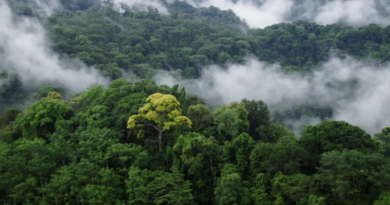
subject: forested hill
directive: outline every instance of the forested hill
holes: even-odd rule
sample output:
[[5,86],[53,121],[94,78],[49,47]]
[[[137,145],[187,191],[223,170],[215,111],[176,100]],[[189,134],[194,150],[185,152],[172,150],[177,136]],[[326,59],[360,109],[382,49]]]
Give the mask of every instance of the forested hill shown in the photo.
[[[250,28],[231,11],[224,11],[215,7],[196,8],[184,2],[176,1],[172,3],[161,1],[169,9],[169,15],[163,15],[156,9],[151,7],[147,10],[107,1],[87,0],[59,0],[62,8],[45,10],[39,7],[43,1],[7,0],[14,14],[9,22],[14,22],[16,26],[6,24],[4,19],[0,19],[0,35],[8,37],[6,31],[21,27],[18,31],[33,35],[47,35],[46,41],[36,44],[26,41],[16,43],[37,46],[49,42],[50,48],[36,49],[39,60],[30,62],[35,70],[43,58],[54,58],[64,65],[77,58],[110,80],[109,85],[93,85],[79,93],[72,93],[67,85],[74,87],[84,82],[71,81],[67,83],[48,81],[28,83],[21,77],[33,73],[33,69],[19,71],[17,67],[8,66],[7,49],[16,42],[5,43],[0,41],[0,204],[81,204],[85,205],[116,204],[167,204],[314,205],[367,205],[388,205],[390,200],[390,127],[384,127],[372,136],[359,127],[348,122],[331,120],[333,111],[329,105],[304,103],[283,112],[271,113],[266,102],[247,98],[211,109],[200,96],[189,94],[179,86],[157,85],[153,79],[160,69],[172,71],[184,79],[201,79],[202,70],[208,65],[219,65],[226,70],[229,63],[245,65],[245,56],[252,55],[262,62],[281,64],[283,76],[307,76],[334,55],[343,58],[348,55],[378,65],[385,65],[390,59],[390,27],[382,27],[372,24],[357,28],[335,24],[326,26],[304,21],[277,24],[261,29]],[[360,83],[353,80],[326,85],[339,92],[339,98],[350,107],[355,106],[349,100],[359,94]],[[319,118],[320,124],[300,126],[299,135],[291,131],[285,122],[289,120],[295,122],[308,116]],[[38,70],[59,76],[52,67],[66,70],[55,62]],[[124,77],[136,75],[138,80],[132,82]],[[40,28],[34,24],[42,24],[45,32],[34,32]],[[0,11],[4,11],[5,2],[0,0]],[[42,55],[42,49],[56,55]],[[71,73],[87,76],[79,70]],[[16,22],[26,22],[26,29]],[[383,86],[379,94],[387,95]],[[17,53],[21,60],[24,53]],[[343,89],[351,92],[341,93]]]
[[56,13],[47,19],[55,43],[54,48],[57,52],[80,58],[89,65],[94,65],[107,75],[114,76],[120,76],[119,68],[132,70],[141,77],[151,77],[150,69],[181,69],[184,76],[191,78],[199,74],[200,67],[213,64],[223,64],[227,62],[242,62],[245,55],[250,54],[256,55],[260,60],[272,63],[279,62],[286,70],[308,72],[320,62],[327,60],[332,49],[344,54],[354,55],[358,58],[371,58],[376,59],[380,62],[385,62],[389,60],[390,27],[382,28],[375,25],[369,25],[356,29],[352,27],[344,27],[336,24],[324,26],[302,21],[291,23],[283,23],[267,27],[263,29],[248,29],[232,11],[222,11],[214,7],[197,9],[186,3],[176,1],[169,5],[171,16],[160,15],[157,9],[151,9],[147,12],[133,12],[124,6],[126,12],[120,13],[109,7],[103,7],[95,6],[86,11],[79,11],[75,13],[66,11]]
[[[170,10],[170,15],[161,15],[157,9],[150,8],[149,11],[141,11],[135,12],[133,8],[124,5],[120,8],[126,12],[118,13],[118,7],[111,4],[100,5],[64,2],[64,7],[73,10],[62,10],[56,11],[50,16],[42,20],[50,32],[54,51],[82,61],[89,66],[94,66],[104,75],[115,79],[121,77],[125,73],[133,73],[142,78],[152,78],[158,69],[175,70],[184,78],[197,78],[205,65],[230,63],[244,63],[243,57],[249,54],[257,56],[259,60],[271,63],[280,63],[286,71],[298,71],[302,73],[306,73],[317,67],[320,63],[327,60],[331,54],[337,53],[341,56],[345,54],[351,55],[359,59],[369,59],[378,63],[384,63],[390,59],[389,46],[390,27],[383,28],[375,25],[369,25],[357,28],[341,26],[336,24],[324,26],[303,21],[291,23],[283,23],[267,27],[263,29],[250,29],[231,11],[222,11],[215,7],[203,8],[196,8],[184,2],[175,1],[167,6]],[[7,105],[26,100],[28,95],[14,78],[9,78],[9,83],[13,86],[2,89],[3,103]],[[21,15],[30,16],[38,16],[28,7],[16,3],[13,10]],[[24,99],[17,99],[17,96],[24,96]],[[79,5],[74,8],[68,5]]]

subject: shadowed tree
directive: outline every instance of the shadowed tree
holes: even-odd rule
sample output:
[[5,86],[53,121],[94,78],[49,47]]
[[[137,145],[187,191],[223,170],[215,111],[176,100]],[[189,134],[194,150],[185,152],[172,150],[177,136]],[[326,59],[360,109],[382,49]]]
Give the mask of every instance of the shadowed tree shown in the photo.
[[232,137],[233,140],[236,137],[240,134],[247,131],[249,127],[248,117],[248,112],[245,107],[246,106],[242,103],[233,102],[228,106],[224,105],[220,108],[218,109],[214,112],[215,116],[214,123],[217,127],[217,129],[220,134],[224,134]]
[[51,93],[47,98],[43,98],[29,107],[27,107],[26,113],[22,120],[23,136],[30,139],[38,137],[45,137],[45,134],[55,132],[54,125],[57,120],[65,119],[72,114],[72,110],[69,106],[65,104],[65,102],[59,99],[53,99],[59,97],[60,93]]

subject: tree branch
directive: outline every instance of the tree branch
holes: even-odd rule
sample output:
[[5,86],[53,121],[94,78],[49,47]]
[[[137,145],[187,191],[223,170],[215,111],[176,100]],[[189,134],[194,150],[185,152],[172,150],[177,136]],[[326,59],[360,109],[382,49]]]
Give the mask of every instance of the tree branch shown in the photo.
[[142,124],[148,126],[154,127],[157,131],[165,131],[160,128],[154,125],[149,123],[145,123],[137,122],[137,124]]

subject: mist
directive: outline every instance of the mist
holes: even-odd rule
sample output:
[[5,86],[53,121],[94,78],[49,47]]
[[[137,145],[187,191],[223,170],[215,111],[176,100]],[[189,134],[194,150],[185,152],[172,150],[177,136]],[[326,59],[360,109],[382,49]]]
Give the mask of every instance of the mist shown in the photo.
[[[208,105],[216,107],[235,101],[240,101],[244,98],[264,101],[269,107],[271,111],[277,110],[281,111],[290,109],[296,106],[316,103],[329,106],[333,109],[332,120],[342,120],[359,126],[371,134],[377,133],[384,127],[390,125],[390,109],[387,108],[390,101],[390,94],[388,90],[390,83],[388,79],[390,75],[390,67],[383,66],[379,67],[371,65],[366,62],[349,57],[342,59],[334,57],[309,75],[303,75],[284,72],[278,64],[269,65],[265,62],[261,62],[253,57],[246,57],[246,65],[229,64],[226,69],[215,65],[204,68],[201,78],[194,80],[181,80],[173,77],[166,73],[156,75],[155,80],[159,84],[173,85],[177,83],[185,87],[188,93],[195,94],[205,99]],[[302,125],[321,123],[321,118],[307,118],[299,120],[292,120],[284,122],[297,129]]]
[[5,0],[6,3],[11,6],[26,5],[27,5],[41,16],[47,16],[51,15],[54,10],[58,8],[61,8],[61,4],[60,4],[59,0],[14,0]]
[[167,8],[158,0],[114,0],[115,4],[124,3],[131,7],[137,8],[137,10],[140,10],[147,11],[149,6],[150,7],[156,8],[158,9],[160,14],[164,14],[165,15],[169,14],[169,12]]
[[[348,25],[357,27],[373,23],[383,26],[390,25],[390,1],[384,0],[328,0],[324,1],[302,0],[181,0],[187,2],[196,7],[207,7],[212,6],[217,7],[223,10],[232,10],[251,27],[256,28],[261,28],[283,22],[290,22],[298,20],[305,20],[318,23],[323,25],[337,23],[344,25]],[[174,2],[172,0],[167,2]]]
[[99,83],[105,85],[109,84],[109,80],[101,76],[98,71],[93,68],[89,68],[80,61],[76,59],[61,59],[58,54],[52,52],[49,37],[40,23],[36,20],[32,18],[14,17],[8,5],[2,0],[0,0],[0,54],[1,70],[6,70],[10,75],[15,74],[25,89],[35,89],[44,84],[50,83],[62,86],[74,93],[85,91],[90,85]]

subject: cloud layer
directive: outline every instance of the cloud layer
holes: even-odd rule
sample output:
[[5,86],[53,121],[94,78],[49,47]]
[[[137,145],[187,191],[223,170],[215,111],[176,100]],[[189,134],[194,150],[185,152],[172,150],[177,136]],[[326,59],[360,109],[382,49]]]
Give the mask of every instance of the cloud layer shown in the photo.
[[[360,127],[372,134],[378,132],[384,127],[390,125],[390,111],[387,106],[390,101],[390,94],[388,90],[390,83],[387,79],[390,74],[390,67],[376,67],[355,59],[349,57],[345,59],[333,58],[311,75],[305,76],[284,73],[278,65],[269,65],[248,57],[246,65],[231,65],[226,69],[215,65],[204,69],[201,79],[190,81],[179,81],[170,76],[158,75],[155,82],[171,85],[178,83],[186,87],[189,93],[194,93],[206,99],[209,104],[218,106],[223,103],[227,104],[233,101],[240,101],[244,98],[262,100],[267,103],[271,110],[281,110],[290,109],[295,106],[310,103],[317,103],[330,106],[334,109],[333,120],[343,120]],[[315,124],[319,123],[319,119],[312,119],[301,122],[293,122],[296,128],[303,123]]]
[[0,1],[0,55],[1,69],[7,69],[10,73],[14,73],[18,75],[22,85],[28,88],[37,87],[44,83],[51,82],[63,85],[74,92],[79,92],[83,91],[92,84],[98,83],[107,84],[108,80],[104,78],[93,68],[87,68],[82,62],[75,60],[71,60],[67,62],[60,59],[58,55],[52,52],[48,43],[48,37],[45,32],[43,27],[36,21],[32,19],[24,18],[15,20],[10,9],[4,1]]
[[[302,0],[181,0],[189,3],[196,7],[205,7],[214,6],[224,10],[232,10],[240,17],[247,22],[249,26],[256,28],[263,28],[267,26],[283,22],[289,22],[297,20],[307,20],[326,25],[326,24],[341,23],[346,25],[359,26],[366,25],[372,23],[385,26],[390,24],[390,1],[384,0],[328,0],[324,1]],[[157,0],[115,0],[115,2],[124,2],[131,6],[138,5],[144,5],[144,8],[151,6],[159,9],[162,14],[168,14],[167,8]],[[173,2],[173,0],[169,0],[166,2]]]
[[385,26],[390,24],[390,2],[385,0],[334,0],[324,1],[302,0],[239,0],[235,3],[231,0],[206,0],[201,3],[195,3],[194,0],[190,0],[187,2],[200,6],[215,6],[225,10],[230,9],[234,11],[237,15],[246,20],[249,26],[253,27],[262,28],[273,24],[298,20],[304,20],[313,21],[322,24],[342,23],[347,25],[360,26],[372,23]]
[[[373,23],[383,26],[390,25],[390,1],[384,0],[328,0],[324,1],[302,0],[179,0],[185,1],[196,7],[205,7],[214,6],[224,10],[233,10],[239,17],[247,22],[249,26],[256,28],[261,28],[283,22],[289,22],[299,20],[306,20],[315,22],[323,25],[337,23],[355,26],[361,26]],[[161,14],[169,14],[168,10],[160,0],[113,0],[116,4],[125,3],[131,7],[135,7],[142,10],[147,10],[147,7],[150,6],[159,9]],[[40,11],[44,11],[49,14],[56,8],[60,6],[58,0],[32,0],[32,6]],[[171,3],[175,0],[165,0]]]
[[158,0],[114,0],[115,4],[124,3],[131,7],[136,7],[139,9],[147,11],[147,7],[151,7],[156,8],[158,9],[160,14],[169,14],[169,12],[167,8]]

